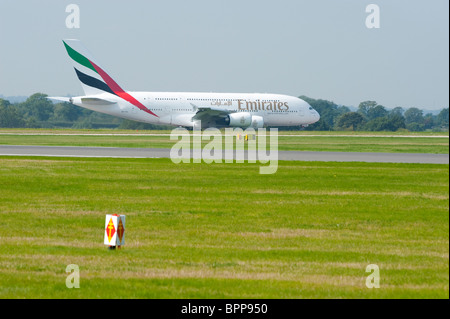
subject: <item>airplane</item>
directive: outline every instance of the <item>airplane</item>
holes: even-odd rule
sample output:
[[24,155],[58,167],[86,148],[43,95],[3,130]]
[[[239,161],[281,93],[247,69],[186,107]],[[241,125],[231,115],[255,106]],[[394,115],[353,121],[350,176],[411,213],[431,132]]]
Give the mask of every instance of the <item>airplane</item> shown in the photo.
[[306,102],[299,98],[286,95],[261,93],[206,93],[184,92],[134,92],[126,91],[113,80],[93,56],[78,39],[65,39],[63,44],[73,64],[74,69],[84,91],[85,96],[67,97],[48,97],[51,99],[65,101],[87,109],[131,120],[153,124],[169,125],[197,129],[211,127],[222,128],[220,127],[260,128],[267,126],[273,127],[290,126],[305,126],[317,122],[321,116]]

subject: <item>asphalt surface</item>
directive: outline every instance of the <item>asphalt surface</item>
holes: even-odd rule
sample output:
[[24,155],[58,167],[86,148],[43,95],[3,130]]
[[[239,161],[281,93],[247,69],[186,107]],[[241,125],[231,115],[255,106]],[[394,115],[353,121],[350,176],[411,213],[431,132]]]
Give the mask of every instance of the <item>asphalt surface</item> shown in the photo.
[[[84,147],[62,146],[28,146],[6,145],[0,145],[0,156],[41,156],[64,157],[98,157],[121,158],[170,158],[171,149],[163,148],[127,148],[105,147]],[[400,153],[340,152],[321,152],[299,151],[278,151],[278,160],[307,161],[326,161],[349,162],[375,162],[398,163],[418,163],[441,164],[449,164],[449,154],[443,154]],[[226,153],[228,154],[220,154],[215,158],[236,158],[236,154]],[[248,160],[248,155],[246,151],[244,155],[244,161]],[[194,159],[199,157],[194,154]],[[192,151],[189,157],[193,157]],[[270,155],[274,156],[275,152]],[[255,157],[259,160],[258,156]]]

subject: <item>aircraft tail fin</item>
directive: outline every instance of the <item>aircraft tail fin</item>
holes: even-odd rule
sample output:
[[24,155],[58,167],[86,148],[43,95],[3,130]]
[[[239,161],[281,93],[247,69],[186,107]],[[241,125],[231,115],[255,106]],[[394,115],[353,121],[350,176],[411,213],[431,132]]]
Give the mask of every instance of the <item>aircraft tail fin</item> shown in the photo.
[[134,97],[125,91],[100,67],[98,62],[79,40],[71,39],[65,39],[63,42],[68,54],[72,60],[75,71],[86,95],[91,96],[105,93],[106,92],[117,96],[139,108],[139,109],[157,117],[159,117],[151,111]]
[[67,52],[71,59],[78,78],[86,95],[94,95],[107,92],[118,96],[123,91],[117,83],[100,67],[98,62],[84,45],[79,40],[71,39],[65,39],[63,42]]

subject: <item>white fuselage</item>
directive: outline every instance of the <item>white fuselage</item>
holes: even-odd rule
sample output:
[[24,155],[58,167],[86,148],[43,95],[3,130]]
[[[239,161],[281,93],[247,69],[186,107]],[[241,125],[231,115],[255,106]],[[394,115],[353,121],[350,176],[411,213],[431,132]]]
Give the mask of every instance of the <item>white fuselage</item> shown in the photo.
[[[142,110],[118,96],[108,93],[88,97],[96,97],[113,102],[108,105],[97,104],[82,96],[72,98],[71,102],[76,105],[100,112],[136,121],[154,124],[159,124],[190,127],[195,126],[193,118],[199,109],[226,110],[231,114],[249,114],[254,118],[262,118],[264,126],[294,126],[311,124],[318,121],[320,116],[307,102],[295,97],[277,94],[243,93],[208,93],[174,92],[127,92],[130,94],[156,116]],[[229,126],[220,121],[216,123],[208,123],[208,126]]]

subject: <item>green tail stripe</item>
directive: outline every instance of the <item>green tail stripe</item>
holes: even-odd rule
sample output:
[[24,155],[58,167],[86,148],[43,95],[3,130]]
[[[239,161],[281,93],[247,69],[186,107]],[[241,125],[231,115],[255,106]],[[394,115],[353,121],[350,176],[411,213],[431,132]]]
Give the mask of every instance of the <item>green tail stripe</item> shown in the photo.
[[73,60],[86,67],[92,70],[97,73],[98,73],[88,59],[73,49],[69,46],[63,41],[64,44],[67,51],[69,55]]

